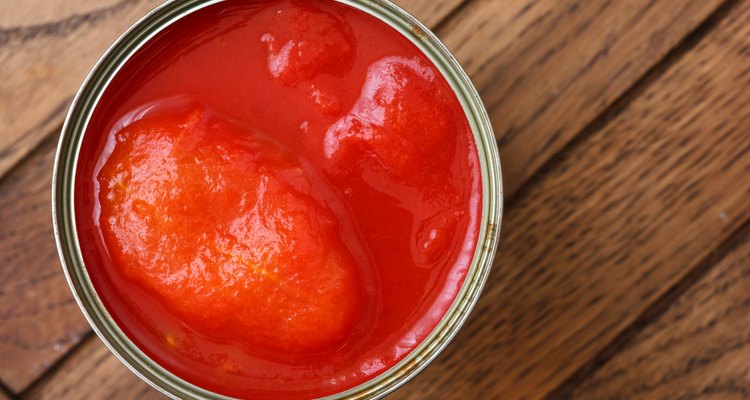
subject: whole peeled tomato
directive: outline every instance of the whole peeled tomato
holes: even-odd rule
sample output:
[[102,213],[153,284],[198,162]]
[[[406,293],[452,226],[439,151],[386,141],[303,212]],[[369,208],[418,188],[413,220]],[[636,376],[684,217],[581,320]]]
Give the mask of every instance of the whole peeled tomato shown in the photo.
[[210,113],[204,107],[196,106],[183,112],[147,117],[124,127],[115,135],[114,148],[98,175],[102,232],[110,254],[121,273],[154,293],[173,312],[200,330],[228,332],[231,337],[258,349],[288,352],[310,352],[334,345],[345,337],[356,322],[362,306],[361,277],[355,261],[340,237],[336,217],[324,204],[325,188],[313,182],[302,164],[249,129],[243,129]]
[[408,58],[392,56],[383,58],[369,67],[361,94],[349,113],[337,121],[328,129],[324,141],[324,155],[333,161],[339,170],[347,170],[359,160],[373,158],[398,182],[415,185],[432,176],[445,174],[455,148],[455,135],[459,130],[450,106],[451,94],[447,85],[439,80],[437,70],[418,57]]

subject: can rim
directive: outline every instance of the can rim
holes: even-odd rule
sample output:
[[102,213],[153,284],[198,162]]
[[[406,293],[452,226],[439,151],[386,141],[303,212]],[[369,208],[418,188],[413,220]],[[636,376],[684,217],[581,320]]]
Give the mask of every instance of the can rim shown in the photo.
[[[133,373],[169,398],[214,399],[232,399],[200,387],[178,377],[152,360],[129,339],[112,318],[95,290],[83,261],[75,223],[74,194],[75,175],[81,143],[91,116],[109,82],[130,57],[155,35],[171,24],[190,13],[225,0],[168,0],[139,19],[115,41],[93,67],[76,93],[65,120],[56,153],[52,182],[52,217],[56,244],[63,270],[74,297],[89,324],[111,352]],[[480,230],[474,255],[466,278],[453,302],[431,333],[413,350],[394,366],[362,384],[324,399],[379,399],[390,393],[408,381],[428,365],[447,345],[459,330],[474,307],[490,272],[498,243],[503,207],[503,194],[499,154],[489,118],[478,93],[463,69],[442,42],[416,18],[388,0],[333,0],[367,13],[392,27],[412,42],[430,59],[450,85],[460,102],[472,129],[480,163],[483,191]]]

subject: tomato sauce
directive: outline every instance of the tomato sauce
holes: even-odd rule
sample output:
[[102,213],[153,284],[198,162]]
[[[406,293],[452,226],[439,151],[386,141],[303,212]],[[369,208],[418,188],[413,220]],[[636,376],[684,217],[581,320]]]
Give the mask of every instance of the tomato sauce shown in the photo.
[[330,1],[228,1],[192,13],[163,30],[139,50],[115,76],[96,108],[83,141],[76,176],[76,227],[89,274],[106,308],[131,340],[151,358],[184,380],[218,393],[243,398],[311,398],[337,393],[372,379],[408,355],[435,327],[454,300],[466,276],[476,246],[482,197],[478,155],[464,111],[444,77],[417,47],[386,24],[354,8]]

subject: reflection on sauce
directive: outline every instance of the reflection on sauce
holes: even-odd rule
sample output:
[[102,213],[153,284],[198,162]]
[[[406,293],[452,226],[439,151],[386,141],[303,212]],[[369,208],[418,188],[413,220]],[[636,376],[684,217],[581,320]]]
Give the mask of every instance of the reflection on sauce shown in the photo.
[[481,199],[478,160],[469,125],[447,82],[415,46],[385,24],[357,10],[328,1],[229,1],[194,12],[157,35],[125,65],[109,86],[95,112],[82,147],[76,185],[77,228],[91,278],[110,313],[127,334],[148,355],[175,374],[195,384],[226,395],[247,398],[311,398],[335,393],[360,384],[397,363],[426,337],[447,310],[463,282],[476,245]]

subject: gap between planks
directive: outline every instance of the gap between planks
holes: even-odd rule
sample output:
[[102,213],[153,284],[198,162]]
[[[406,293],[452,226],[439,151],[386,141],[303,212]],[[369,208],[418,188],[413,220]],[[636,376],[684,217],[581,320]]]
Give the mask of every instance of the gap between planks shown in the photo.
[[686,54],[691,50],[717,26],[742,0],[726,0],[703,21],[691,31],[668,52],[664,56],[661,60],[653,65],[637,80],[595,118],[585,126],[564,146],[544,163],[525,181],[521,184],[516,192],[509,198],[505,200],[504,205],[507,210],[520,199],[526,196],[529,190],[548,173],[558,167],[563,160],[591,136],[602,129],[625,110],[636,99]]
[[[23,398],[38,386],[53,375],[69,359],[78,351],[91,341],[98,339],[93,331],[89,330],[81,339],[41,374],[23,389],[16,397],[10,389],[0,382],[0,394],[5,394],[12,399]],[[25,160],[31,157],[50,140],[54,140],[53,137],[55,133],[60,132],[63,126],[61,121],[54,130],[53,129],[44,134],[40,140],[24,155],[14,162],[4,173],[0,175],[0,186],[3,184],[5,179],[10,176],[15,169],[20,168]],[[460,14],[462,10],[468,6],[473,0],[462,0],[437,21],[431,29],[434,32],[440,32],[448,22]]]
[[683,277],[657,299],[639,316],[607,345],[588,363],[572,374],[570,378],[548,394],[547,399],[567,399],[572,398],[573,392],[583,384],[596,372],[606,365],[612,358],[632,344],[640,332],[671,309],[672,305],[729,255],[747,241],[750,236],[750,220],[747,220]]
[[473,0],[460,0],[460,3],[459,3],[438,21],[435,24],[431,31],[435,33],[439,38],[441,32],[449,22],[462,12]]
[[[542,168],[535,173],[531,177],[511,199],[507,203],[511,206],[519,196],[556,166],[565,155],[584,141],[587,137],[603,128],[607,123],[621,112],[635,98],[656,79],[664,73],[675,62],[705,36],[730,10],[738,1],[728,1],[723,4],[702,23],[667,53],[658,63],[653,66],[602,113],[577,134],[573,140],[559,151],[553,157],[543,164]],[[445,25],[449,19],[460,13],[460,9],[465,7],[470,1],[463,1],[457,8],[453,10],[439,23],[436,30]],[[93,334],[89,333],[87,337],[74,347],[61,359],[54,365],[58,366],[62,362],[83,343],[93,339]],[[49,369],[36,381],[25,392],[55,369],[54,366]]]
[[[8,169],[0,173],[0,185],[2,185],[5,179],[28,158],[39,149],[48,138],[61,131],[63,125],[61,121],[55,128],[50,130],[45,133],[38,139],[36,144],[29,149],[27,153],[13,162]],[[442,30],[447,23],[457,15],[473,1],[471,0],[460,0],[460,3],[456,4],[453,8],[440,19],[435,24],[431,30],[434,32],[438,32]],[[64,102],[66,110],[70,105],[72,97]]]
[[[68,349],[68,351],[60,357],[48,368],[26,387],[23,391],[18,394],[19,399],[25,398],[30,393],[40,384],[50,377],[52,377],[65,363],[69,359],[74,356],[76,352],[85,347],[86,344],[94,340],[99,340],[93,330],[89,330],[86,334],[82,336],[80,340]],[[46,140],[42,142],[43,144]]]
[[[742,3],[737,0],[728,0],[723,2],[670,50],[619,97],[590,123],[578,132],[575,138],[549,159],[521,185],[518,192],[506,201],[506,207],[513,209],[520,200],[528,195],[529,190],[574,153],[591,136],[600,131],[625,110],[635,99],[640,97],[646,90],[700,43]],[[601,360],[600,355],[610,351],[615,355],[623,346],[616,346],[622,338],[637,333],[667,309],[676,300],[696,283],[730,252],[737,247],[737,243],[750,234],[750,220],[745,219],[739,227],[729,232],[725,239],[712,243],[707,254],[695,266],[668,288],[662,295],[651,301],[640,314],[635,316],[634,322],[626,326],[596,354],[575,371],[565,380],[553,390],[547,393],[547,398],[567,398],[566,386],[580,374],[582,382],[588,374],[595,371],[608,360]]]
[[[577,370],[564,382],[548,394],[547,399],[569,398],[575,389],[585,382],[587,378],[602,367],[615,355],[629,344],[640,331],[669,309],[673,302],[677,299],[704,276],[742,241],[750,232],[750,219],[738,228],[724,241],[718,244],[715,249],[683,277],[658,298],[638,317],[609,343],[593,358]],[[589,136],[603,128],[653,83],[699,43],[726,17],[740,4],[740,0],[727,0],[691,32],[656,64],[640,79],[597,118],[587,126],[559,152],[551,158],[527,181],[520,187],[518,191],[508,203],[515,202],[517,198],[521,198],[535,182],[551,170]]]
[[[648,70],[597,117],[577,133],[565,146],[546,161],[537,171],[533,173],[505,203],[506,209],[510,209],[522,198],[546,175],[553,170],[570,154],[591,136],[606,126],[621,113],[653,83],[699,43],[726,17],[740,4],[740,0],[726,0],[700,24],[690,32],[659,61]],[[667,311],[676,300],[703,277],[728,254],[735,249],[750,233],[750,219],[738,228],[724,241],[718,244],[716,248],[681,279],[671,287],[607,345],[592,359],[577,370],[565,381],[545,397],[549,399],[571,398],[573,391],[585,382],[587,378],[602,367],[614,356],[631,342],[641,330]]]
[[0,399],[10,399],[14,400],[19,398],[14,394],[12,392],[1,380],[0,383]]

